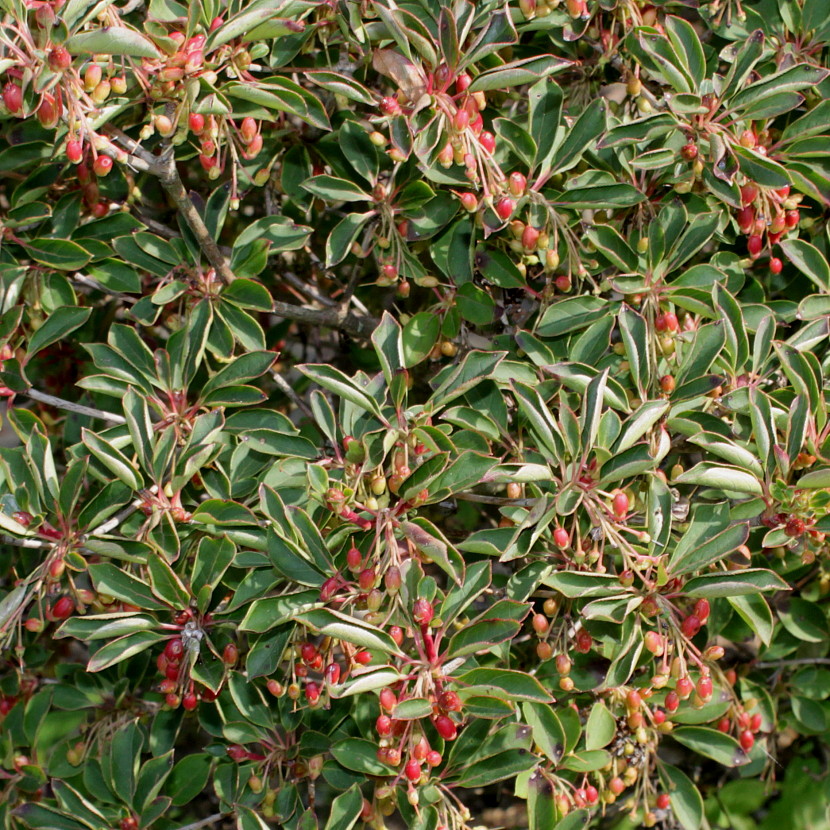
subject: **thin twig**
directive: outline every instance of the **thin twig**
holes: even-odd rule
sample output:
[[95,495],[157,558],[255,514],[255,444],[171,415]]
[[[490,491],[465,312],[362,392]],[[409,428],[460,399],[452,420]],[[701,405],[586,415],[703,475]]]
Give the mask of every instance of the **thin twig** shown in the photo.
[[48,542],[32,539],[20,539],[13,537],[4,535],[0,537],[0,544],[5,544],[24,548],[41,549],[50,548],[55,544]]
[[807,665],[811,664],[822,665],[830,665],[830,658],[817,658],[810,657],[806,658],[794,658],[771,661],[764,661],[753,664],[755,668],[777,668],[789,665]]
[[286,282],[307,297],[325,306],[332,307],[336,307],[338,303],[330,298],[322,296],[304,283],[297,275],[289,271],[282,271],[279,276]]
[[33,389],[28,389],[24,394],[33,400],[78,414],[84,415],[118,424],[125,424],[126,420],[123,416],[79,404],[56,397]]
[[303,399],[299,396],[286,380],[277,372],[272,372],[272,377],[276,384],[285,395],[308,417],[314,420],[313,412]]
[[[92,530],[86,534],[86,538],[104,535],[108,533],[116,527],[125,519],[129,516],[145,503],[145,499],[139,498],[123,508],[111,518]],[[154,485],[147,491],[154,495],[158,492],[158,486]]]
[[538,499],[532,498],[521,498],[515,499],[506,497],[492,496],[473,493],[459,492],[453,494],[452,498],[457,500],[487,504],[512,506],[519,507],[532,507],[537,503]]
[[181,238],[181,233],[167,225],[147,215],[143,210],[136,211],[139,220],[155,233],[167,239]]
[[216,813],[206,818],[186,825],[181,826],[176,830],[198,830],[203,827],[205,827],[216,822],[224,817],[224,814],[220,813]]

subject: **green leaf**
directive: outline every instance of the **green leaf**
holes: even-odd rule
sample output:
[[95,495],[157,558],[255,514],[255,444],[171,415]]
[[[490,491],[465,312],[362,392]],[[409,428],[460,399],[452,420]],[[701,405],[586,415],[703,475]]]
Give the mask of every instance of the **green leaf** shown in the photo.
[[513,382],[513,389],[520,411],[529,424],[536,448],[551,462],[555,464],[564,452],[564,442],[561,436],[559,428],[552,414],[536,388]]
[[352,245],[366,222],[375,215],[375,210],[364,213],[349,213],[337,224],[328,237],[326,243],[326,266],[331,267],[342,261],[347,255]]
[[242,527],[257,526],[257,521],[253,513],[247,508],[237,502],[215,499],[210,499],[201,503],[192,514],[192,521],[204,524],[225,527]]
[[233,561],[235,550],[234,544],[224,537],[217,539],[205,537],[198,543],[190,577],[190,585],[194,596],[199,597],[204,588],[215,589],[224,574]]
[[826,731],[828,724],[828,715],[820,703],[805,697],[794,695],[791,699],[792,711],[802,730],[808,734],[819,734]]
[[191,595],[182,582],[169,565],[160,555],[150,554],[147,561],[148,571],[151,587],[155,595],[165,603],[173,608],[184,609],[189,607]]
[[681,484],[693,484],[716,488],[729,492],[744,493],[755,495],[763,495],[763,486],[756,476],[737,467],[717,464],[710,462],[701,462],[678,476],[674,483]]
[[668,571],[673,575],[679,575],[699,571],[724,558],[747,541],[749,534],[749,528],[747,524],[737,524],[722,531],[696,547],[683,550],[679,547],[674,551],[668,566]]
[[303,188],[313,194],[322,198],[334,201],[370,201],[372,197],[351,181],[324,174],[320,174],[309,179],[302,184]]
[[591,709],[585,728],[587,750],[601,749],[609,744],[616,734],[616,720],[602,701],[597,701]]
[[87,671],[92,672],[101,671],[133,656],[167,639],[167,635],[152,631],[141,631],[122,636],[105,645],[91,656],[87,665]]
[[438,316],[428,312],[419,312],[411,317],[404,326],[402,337],[403,350],[405,366],[411,368],[425,359],[430,353],[438,339],[441,328],[441,322]]
[[461,67],[472,65],[494,52],[498,52],[516,42],[518,38],[512,19],[506,10],[499,10],[488,16],[486,24],[481,30],[474,42],[464,50]]
[[445,377],[433,394],[430,402],[432,407],[436,410],[442,407],[459,396],[468,393],[485,379],[491,377],[508,353],[501,351],[487,351],[471,350],[465,356],[461,363]]
[[776,162],[754,151],[735,144],[732,149],[736,155],[741,172],[749,179],[765,187],[780,188],[790,183],[790,177],[785,168]]
[[555,73],[563,71],[573,64],[572,61],[548,55],[541,55],[517,60],[483,72],[475,78],[469,88],[469,92],[498,90],[521,85],[534,83]]
[[87,429],[82,429],[82,442],[94,457],[99,461],[114,475],[129,488],[135,491],[140,490],[143,486],[143,480],[140,473],[129,459],[109,442]]
[[614,575],[572,571],[561,571],[544,577],[543,582],[569,598],[602,597],[614,595],[620,593],[620,586],[619,579]]
[[554,802],[554,789],[552,783],[537,770],[529,779],[527,785],[527,802],[529,830],[551,830],[560,814]]
[[531,769],[538,763],[538,757],[523,749],[510,749],[471,764],[465,768],[459,778],[459,784],[466,788],[483,787],[501,780],[514,777],[521,772]]
[[[461,584],[463,577],[463,562],[457,554],[453,555],[447,544],[438,534],[440,533],[436,527],[423,518],[410,522],[401,522],[400,528],[404,535],[418,550],[425,559],[434,563],[448,574],[456,583]],[[403,499],[417,494],[421,487],[421,483],[417,483],[402,494]],[[440,460],[439,470],[434,474],[437,475],[442,470],[446,462],[446,458],[442,454],[434,457]],[[408,478],[401,487],[403,488],[409,480]],[[415,471],[414,475],[425,465]]]
[[774,572],[763,569],[747,569],[739,571],[704,574],[693,578],[687,581],[684,587],[684,593],[691,597],[701,598],[730,597],[769,591],[791,590],[789,585]]
[[727,767],[742,766],[750,761],[736,739],[731,736],[710,728],[694,726],[684,726],[674,730],[672,734],[673,738],[688,748]]
[[604,767],[611,762],[611,754],[602,748],[597,750],[587,750],[572,754],[567,757],[563,763],[563,768],[576,772],[585,773],[594,772]]
[[668,14],[665,19],[665,30],[674,48],[675,53],[679,56],[688,74],[694,82],[695,87],[699,87],[705,76],[706,68],[706,60],[701,42],[695,29],[688,21],[680,17]]
[[276,597],[257,598],[251,604],[239,625],[240,630],[261,633],[265,632],[278,625],[295,618],[295,614],[316,608],[320,604],[319,590],[315,589],[286,594]]
[[402,333],[401,327],[389,312],[384,312],[381,322],[373,332],[371,338],[373,344],[382,368],[387,385],[391,387],[404,367],[404,359]]
[[377,627],[339,612],[321,608],[302,612],[295,615],[294,620],[326,636],[348,642],[366,649],[375,649],[388,654],[401,655],[400,649],[390,635]]
[[374,415],[385,424],[386,422],[381,413],[380,406],[374,398],[354,381],[346,376],[343,372],[327,364],[304,364],[297,366],[298,370],[325,389],[352,403],[360,409]]
[[554,765],[558,765],[565,751],[566,739],[564,730],[552,707],[545,704],[526,702],[521,706],[525,719],[532,730],[534,742]]
[[726,51],[731,52],[731,66],[726,76],[722,93],[722,99],[727,100],[738,90],[744,87],[745,82],[764,52],[765,38],[764,32],[760,29],[756,29],[742,42],[731,45]]
[[[260,4],[254,3],[231,17],[211,33],[204,46],[204,50],[206,54],[235,38],[277,17],[282,9],[283,4]],[[292,20],[283,22],[281,26],[269,31],[269,37],[279,37],[302,31],[304,24]]]
[[272,366],[277,356],[273,351],[256,351],[246,353],[228,363],[208,380],[202,388],[202,395],[207,396],[214,391],[224,387],[238,385],[259,377],[266,373]]
[[247,279],[237,278],[221,292],[222,300],[233,303],[241,308],[267,312],[273,308],[273,301],[267,289],[259,283]]
[[455,657],[471,654],[487,652],[497,644],[514,638],[521,629],[521,623],[515,620],[495,619],[487,619],[478,622],[474,622],[457,631],[451,638],[448,648],[448,655]]
[[[295,223],[284,215],[264,216],[246,226],[234,242],[234,252],[246,248],[259,240],[268,243],[269,251],[293,251],[304,247],[313,228]],[[272,304],[269,296],[265,298],[266,290],[261,284],[238,278],[223,290],[221,296],[243,307],[254,307],[268,310]],[[244,304],[249,298],[255,302],[257,306],[248,306]],[[256,290],[258,296],[253,296]]]
[[13,815],[20,820],[27,826],[31,828],[47,830],[90,830],[90,826],[69,816],[55,808],[30,801],[14,809]]
[[396,705],[391,713],[391,717],[395,719],[406,720],[418,720],[432,715],[432,706],[426,698],[407,698]]
[[569,332],[583,328],[613,311],[613,305],[600,298],[587,295],[559,300],[548,307],[542,316],[536,328],[536,333],[541,337],[555,338]]
[[502,288],[517,288],[524,285],[525,281],[515,263],[502,251],[489,249],[485,252],[480,252],[477,257],[477,266],[485,278],[490,282]]
[[726,598],[729,603],[743,620],[765,645],[770,645],[774,631],[774,622],[772,613],[766,600],[761,594],[748,594],[739,596],[730,596]]
[[71,54],[98,54],[119,55],[140,58],[159,58],[159,51],[149,39],[138,32],[123,26],[109,26],[75,34],[63,43]]
[[348,738],[337,742],[332,745],[330,751],[335,760],[345,768],[368,776],[386,776],[394,773],[394,769],[377,760],[377,743],[370,740],[355,738]]
[[146,631],[154,629],[158,626],[158,622],[151,616],[134,612],[114,612],[105,614],[88,615],[83,617],[72,617],[64,622],[55,633],[55,638],[70,637],[82,640],[110,639],[139,631]]
[[374,106],[376,102],[374,95],[363,85],[347,74],[321,69],[305,69],[303,73],[307,79],[330,92],[335,93],[368,106]]
[[804,642],[819,643],[826,642],[830,633],[830,629],[825,613],[820,606],[799,597],[790,597],[778,610],[778,616],[785,629],[796,638]]
[[29,339],[27,354],[29,359],[46,347],[67,337],[67,335],[81,326],[88,320],[92,309],[73,306],[63,306],[52,312]]
[[492,324],[496,308],[495,302],[487,292],[470,282],[461,285],[456,295],[456,304],[463,319],[475,325],[486,326]]
[[786,257],[806,276],[823,291],[830,291],[830,266],[821,251],[811,244],[801,239],[794,238],[792,239],[782,239],[779,244]]
[[534,164],[537,171],[542,174],[550,170],[550,160],[554,152],[561,122],[561,115],[563,100],[563,90],[550,79],[543,79],[532,86],[528,92],[530,108],[529,130],[537,148]]
[[475,668],[457,677],[459,683],[469,688],[471,695],[473,691],[480,695],[491,694],[510,700],[546,703],[551,702],[551,696],[535,678],[523,672],[505,669],[489,668]]
[[564,139],[555,152],[551,164],[552,169],[558,173],[569,170],[580,161],[584,153],[595,141],[605,128],[605,101],[601,98],[597,98],[588,104],[567,132]]
[[577,210],[596,209],[611,209],[631,207],[645,200],[645,195],[632,185],[623,183],[603,184],[581,187],[576,187],[557,194],[553,200],[553,204]]
[[557,822],[553,830],[584,830],[588,823],[589,819],[589,813],[587,809],[578,809],[568,813],[564,818]]
[[642,316],[624,303],[618,315],[618,321],[629,364],[629,372],[636,385],[641,398],[646,398],[651,384],[651,364],[648,331],[645,320]]
[[806,63],[799,63],[779,72],[769,75],[758,81],[748,86],[732,98],[730,106],[734,109],[753,103],[775,94],[788,91],[798,91],[810,88],[818,84],[827,77],[830,72],[825,68]]
[[703,821],[704,811],[703,799],[697,788],[685,773],[675,767],[665,764],[659,764],[658,769],[663,789],[669,794],[672,812],[675,818],[684,830],[699,830]]
[[597,225],[588,229],[586,234],[600,254],[622,272],[632,272],[636,270],[638,261],[637,255],[626,241],[616,229],[609,225]]
[[141,608],[153,610],[165,610],[169,607],[158,600],[153,594],[145,582],[135,577],[111,563],[104,562],[89,565],[88,570],[96,590],[100,593],[111,596],[118,600]]
[[325,826],[325,830],[350,830],[358,820],[363,806],[363,797],[357,783],[333,799],[328,821]]
[[599,141],[598,145],[599,149],[629,146],[664,136],[673,131],[677,128],[677,119],[669,113],[659,113],[625,123],[614,127],[607,132],[604,138]]

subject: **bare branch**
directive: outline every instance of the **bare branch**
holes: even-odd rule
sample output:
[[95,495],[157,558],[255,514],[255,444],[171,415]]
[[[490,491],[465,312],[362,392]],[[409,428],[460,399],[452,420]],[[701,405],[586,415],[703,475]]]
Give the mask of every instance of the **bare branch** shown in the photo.
[[42,541],[34,539],[21,539],[5,535],[1,535],[0,538],[0,544],[11,545],[17,547],[36,549],[44,549],[53,547],[55,543],[51,542]]
[[[146,501],[142,497],[135,500],[118,512],[112,517],[86,534],[87,538],[104,535],[109,533],[114,529],[125,519],[138,509]],[[158,486],[154,485],[147,491],[154,495],[158,492]]]
[[280,275],[281,279],[308,298],[324,306],[331,307],[338,307],[338,302],[328,297],[323,296],[316,292],[309,286],[304,283],[297,275],[290,271],[282,271]]
[[227,285],[235,280],[235,276],[218,245],[209,232],[201,216],[186,191],[177,169],[174,155],[170,154],[165,160],[160,162],[156,172],[164,189],[174,202],[193,233],[201,249],[223,283]]
[[24,394],[33,400],[71,412],[111,422],[117,424],[125,424],[126,420],[123,416],[79,404],[56,397],[33,389],[28,389]]
[[458,500],[485,504],[500,505],[519,507],[532,507],[537,503],[538,499],[534,498],[522,498],[514,499],[506,497],[493,496],[466,492],[459,492],[453,494],[452,498]]
[[376,326],[376,321],[368,317],[360,317],[351,312],[346,308],[321,310],[275,301],[274,306],[274,313],[279,316],[316,326],[339,329],[357,337],[369,337]]
[[114,136],[123,144],[128,147],[131,153],[143,161],[147,167],[149,172],[157,174],[159,159],[121,130],[109,123],[104,129],[107,133]]

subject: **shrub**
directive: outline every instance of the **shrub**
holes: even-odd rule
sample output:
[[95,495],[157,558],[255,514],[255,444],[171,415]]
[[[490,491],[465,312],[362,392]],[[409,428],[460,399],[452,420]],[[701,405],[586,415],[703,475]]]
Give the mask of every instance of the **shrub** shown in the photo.
[[478,826],[491,806],[516,810],[494,821],[533,827],[826,827],[828,701],[827,545],[830,456],[825,396],[830,284],[825,213],[830,200],[829,22],[823,0],[717,0],[707,3],[629,0],[389,0],[111,3],[5,0],[2,51],[2,389],[8,405],[0,457],[0,647],[0,816],[4,827],[82,830],[222,826],[341,830],[390,822],[421,830]]

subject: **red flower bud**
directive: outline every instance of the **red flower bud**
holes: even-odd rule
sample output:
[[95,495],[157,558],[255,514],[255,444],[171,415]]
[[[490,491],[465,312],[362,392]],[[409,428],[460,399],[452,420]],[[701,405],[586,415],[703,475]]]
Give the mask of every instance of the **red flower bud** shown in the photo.
[[113,161],[109,156],[103,155],[99,155],[95,160],[93,164],[93,169],[96,175],[100,177],[108,176],[113,166]]
[[441,715],[434,719],[435,728],[439,735],[445,740],[449,741],[455,739],[457,735],[457,728],[455,723],[447,715]]
[[413,607],[413,619],[422,625],[428,625],[433,618],[434,614],[434,610],[432,605],[427,599],[419,598],[415,600]]
[[48,63],[51,70],[55,72],[61,72],[69,68],[72,62],[72,58],[68,50],[61,46],[57,46],[50,51],[48,57]]
[[75,605],[73,600],[67,596],[62,596],[53,605],[51,611],[52,617],[57,620],[63,620],[68,618],[75,612]]
[[21,87],[10,80],[3,88],[3,100],[6,107],[10,113],[15,114],[19,113],[22,109],[23,101],[23,95]]
[[510,174],[508,181],[508,186],[512,195],[516,197],[522,196],[525,192],[527,185],[527,179],[521,172],[514,172]]

